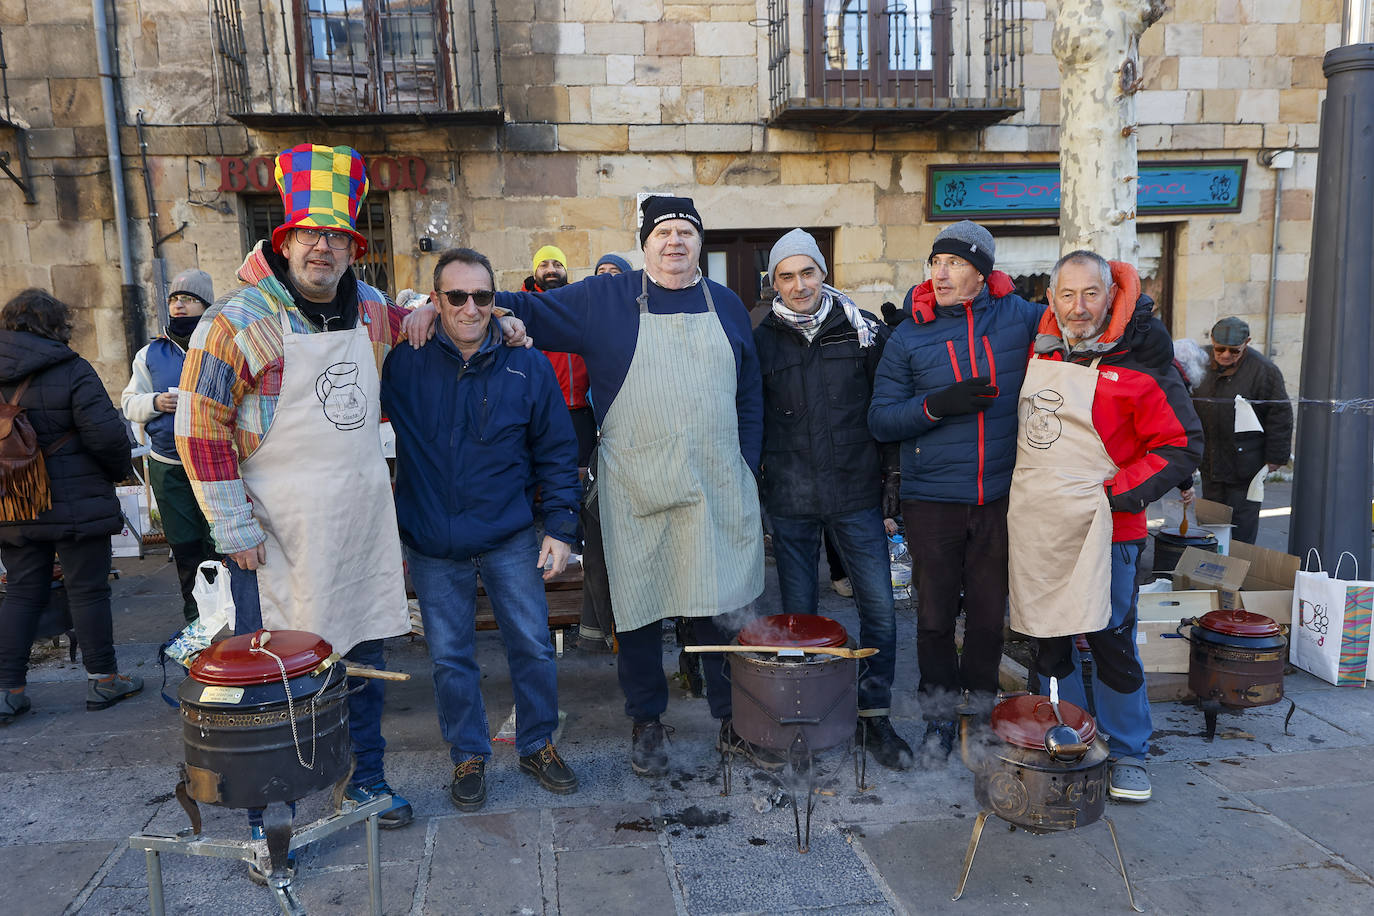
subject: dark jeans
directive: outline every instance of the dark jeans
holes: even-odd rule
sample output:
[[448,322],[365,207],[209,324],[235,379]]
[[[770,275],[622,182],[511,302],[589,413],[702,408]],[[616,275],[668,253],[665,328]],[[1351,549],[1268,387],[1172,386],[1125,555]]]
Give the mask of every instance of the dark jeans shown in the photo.
[[[617,658],[618,679],[625,697],[625,712],[635,723],[656,720],[666,710],[669,694],[662,656],[662,620],[634,630],[617,632],[619,647]],[[730,717],[732,708],[730,686],[726,672],[725,654],[705,653],[700,656],[706,695],[712,718],[721,719]],[[725,615],[718,617],[692,619],[695,642],[700,645],[725,645],[737,636],[738,630],[725,628]]]
[[[952,719],[961,689],[984,695],[978,699],[988,702],[997,690],[1008,588],[1007,498],[980,506],[908,500],[901,504],[913,567],[913,583],[917,590],[918,658],[923,713],[927,719]],[[965,617],[963,651],[960,655],[955,646],[955,625],[961,609]]]
[[1233,523],[1232,539],[1254,544],[1258,531],[1261,503],[1245,498],[1250,484],[1231,484],[1204,479],[1201,483],[1203,498],[1230,506],[1233,510],[1232,525]]
[[54,556],[61,560],[70,611],[84,666],[88,674],[109,674],[118,671],[114,648],[109,579],[111,560],[109,535],[56,542],[30,542],[20,546],[0,546],[0,558],[6,569],[8,581],[7,592],[0,606],[0,689],[25,687],[28,661],[39,621],[50,600]]
[[887,715],[891,704],[891,689],[895,673],[896,631],[889,555],[880,509],[876,508],[816,518],[773,517],[773,544],[783,612],[815,615],[818,605],[817,564],[822,533],[834,542],[848,572],[860,618],[859,646],[878,648],[878,654],[860,662],[858,708],[872,715]]
[[[381,720],[384,703],[384,681],[350,677],[347,684],[351,692],[348,700],[350,737],[355,759],[355,769],[351,780],[354,785],[368,786],[384,777],[383,758],[386,743],[381,732]],[[256,572],[241,570],[231,559],[227,565],[230,575],[230,587],[235,606],[235,632],[241,635],[262,628],[262,619]],[[362,665],[385,670],[385,659],[382,639],[361,642],[344,655],[346,660]]]
[[202,562],[218,558],[208,525],[200,509],[184,469],[181,465],[168,464],[154,459],[149,462],[149,481],[156,499],[163,531],[177,567],[185,619],[190,622],[200,615],[193,596],[196,572]]

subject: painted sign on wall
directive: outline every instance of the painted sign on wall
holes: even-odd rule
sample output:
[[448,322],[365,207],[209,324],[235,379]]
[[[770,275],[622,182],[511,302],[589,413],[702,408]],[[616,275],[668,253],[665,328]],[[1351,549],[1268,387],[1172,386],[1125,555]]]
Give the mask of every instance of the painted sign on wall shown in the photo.
[[[371,191],[412,190],[426,195],[427,164],[423,159],[411,156],[394,157],[392,156],[364,157]],[[260,156],[250,158],[220,157],[216,159],[221,171],[221,179],[217,191],[237,193],[248,191],[265,193],[277,191],[274,178],[275,156]]]
[[[1058,217],[1060,204],[1060,175],[1058,165],[1025,164],[980,166],[933,166],[928,170],[927,213],[930,220],[952,220],[983,217],[1014,218]],[[1165,213],[1237,213],[1241,209],[1246,163],[1242,160],[1139,162],[1137,213],[1141,215]]]

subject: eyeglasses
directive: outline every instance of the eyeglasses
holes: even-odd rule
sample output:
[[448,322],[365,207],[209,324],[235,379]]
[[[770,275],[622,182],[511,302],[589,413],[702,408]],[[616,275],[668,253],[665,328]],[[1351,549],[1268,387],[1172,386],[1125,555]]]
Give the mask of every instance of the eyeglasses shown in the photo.
[[310,228],[303,228],[297,227],[295,231],[296,237],[299,242],[307,247],[314,247],[322,236],[326,239],[327,247],[336,250],[346,250],[354,240],[348,233]]
[[1243,346],[1228,346],[1214,345],[1212,348],[1215,354],[1221,354],[1226,353],[1239,355],[1243,350]]
[[196,306],[202,304],[201,300],[193,295],[183,294],[175,294],[169,297],[169,304],[180,304],[188,306]]
[[471,291],[456,289],[439,292],[448,299],[450,305],[456,308],[463,306],[470,297],[478,308],[485,308],[493,304],[495,292],[491,290],[475,290]]

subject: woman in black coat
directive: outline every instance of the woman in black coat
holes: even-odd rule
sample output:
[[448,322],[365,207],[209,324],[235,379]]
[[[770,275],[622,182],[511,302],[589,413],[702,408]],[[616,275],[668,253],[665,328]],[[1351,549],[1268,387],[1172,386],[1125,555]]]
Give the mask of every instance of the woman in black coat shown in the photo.
[[0,308],[0,394],[7,402],[28,379],[19,401],[44,453],[52,505],[29,520],[0,521],[0,558],[7,572],[8,589],[0,609],[0,725],[31,708],[25,692],[27,664],[38,621],[49,603],[54,555],[62,562],[68,601],[88,679],[87,710],[104,709],[142,689],[142,678],[118,674],[113,638],[109,578],[111,566],[110,536],[121,530],[122,522],[114,485],[130,473],[130,451],[126,430],[94,368],[68,346],[72,329],[70,307],[43,291],[29,288]]

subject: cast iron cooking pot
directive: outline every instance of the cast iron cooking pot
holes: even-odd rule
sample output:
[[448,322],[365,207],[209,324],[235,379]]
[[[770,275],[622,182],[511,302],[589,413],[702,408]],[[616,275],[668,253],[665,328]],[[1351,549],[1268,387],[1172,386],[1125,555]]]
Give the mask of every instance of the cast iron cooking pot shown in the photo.
[[1177,629],[1181,635],[1184,626],[1192,625],[1185,637],[1190,641],[1189,687],[1198,698],[1204,701],[1213,700],[1227,706],[1245,708],[1274,704],[1283,698],[1283,673],[1287,642],[1279,625],[1269,617],[1239,609],[1214,610],[1200,618],[1182,622]]
[[1055,759],[1045,750],[1046,731],[1058,724],[1048,696],[1023,695],[1006,698],[993,709],[990,720],[991,735],[981,740],[972,735],[973,713],[961,714],[961,755],[966,766],[975,774],[974,791],[978,802],[1004,820],[1033,832],[1046,833],[1082,827],[1099,819],[1104,811],[1107,793],[1106,774],[1108,748],[1091,715],[1076,705],[1060,700],[1059,705],[1065,724],[1075,730],[1088,751],[1077,759]]
[[178,690],[186,760],[187,791],[196,801],[228,807],[264,807],[272,801],[294,801],[337,782],[347,774],[351,762],[344,664],[335,664],[331,645],[314,633],[288,630],[258,631],[214,643],[198,655]]
[[[857,720],[857,659],[820,655],[786,658],[741,652],[731,657],[732,721],[737,734],[758,746],[785,751],[798,742],[812,753],[852,740]],[[819,615],[779,614],[754,620],[740,631],[739,644],[787,648],[843,647],[849,640],[846,630],[838,621]]]

